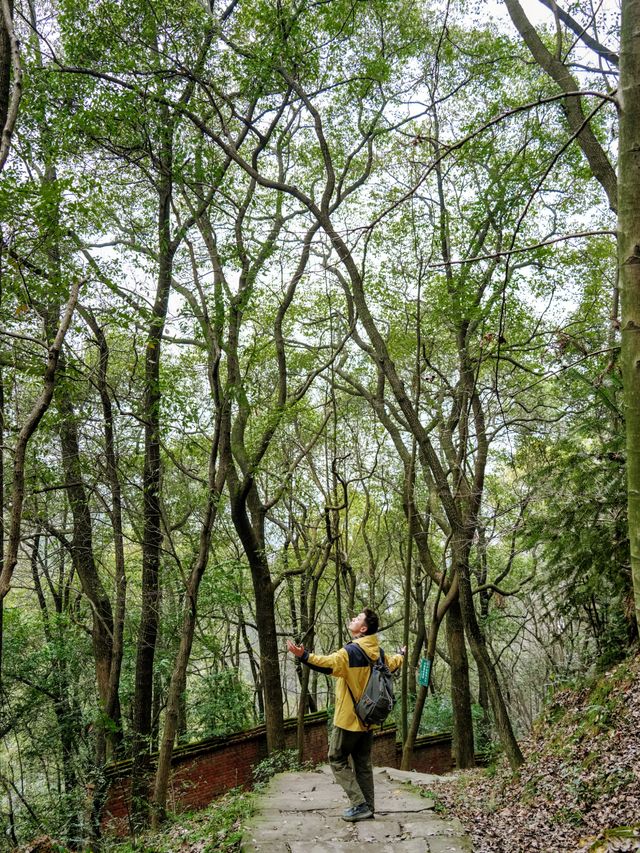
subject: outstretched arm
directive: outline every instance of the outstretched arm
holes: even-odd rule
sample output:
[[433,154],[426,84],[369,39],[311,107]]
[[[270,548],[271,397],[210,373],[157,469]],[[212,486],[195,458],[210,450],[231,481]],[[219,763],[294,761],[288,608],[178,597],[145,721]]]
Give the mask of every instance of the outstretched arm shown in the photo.
[[343,648],[330,655],[319,655],[309,652],[301,645],[297,645],[291,640],[287,640],[287,645],[288,651],[298,658],[303,663],[311,668],[336,677],[345,677],[349,666],[347,653]]
[[403,665],[404,657],[406,653],[406,647],[402,647],[400,653],[386,657],[386,662],[388,667],[391,672],[393,672],[397,670]]

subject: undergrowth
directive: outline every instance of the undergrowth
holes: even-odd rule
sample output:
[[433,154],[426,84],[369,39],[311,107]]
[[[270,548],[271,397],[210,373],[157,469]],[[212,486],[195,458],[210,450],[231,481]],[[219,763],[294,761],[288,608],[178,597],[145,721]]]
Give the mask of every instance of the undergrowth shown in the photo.
[[137,838],[119,842],[110,839],[105,842],[102,848],[103,853],[166,853],[174,853],[177,849],[184,853],[213,853],[213,851],[239,851],[244,826],[255,810],[255,799],[252,793],[239,789],[234,789],[216,800],[203,810],[173,816],[170,822],[161,831],[145,833]]
[[522,744],[526,762],[516,771],[510,769],[503,757],[488,769],[463,772],[455,782],[439,785],[437,794],[449,813],[458,816],[470,832],[477,853],[568,853],[575,850],[586,851],[640,850],[640,656],[629,659],[608,672],[557,691]]
[[[183,853],[212,853],[216,851],[239,851],[245,824],[255,811],[255,798],[252,793],[238,788],[215,800],[207,808],[197,812],[172,816],[171,823],[159,832],[145,834],[134,840],[130,839],[122,842],[109,841],[103,848],[103,853],[168,853],[179,850]],[[284,750],[270,755],[254,768],[254,790],[260,790],[274,774],[290,770],[302,769],[295,750]]]

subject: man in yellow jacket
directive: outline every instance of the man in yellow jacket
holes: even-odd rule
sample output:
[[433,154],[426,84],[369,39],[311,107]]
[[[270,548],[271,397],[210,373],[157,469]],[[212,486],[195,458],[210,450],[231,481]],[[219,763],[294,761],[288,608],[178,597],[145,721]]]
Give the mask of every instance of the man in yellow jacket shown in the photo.
[[[354,703],[358,701],[364,692],[371,670],[369,663],[377,661],[381,654],[377,633],[379,623],[378,615],[366,607],[362,612],[353,618],[348,626],[353,639],[344,647],[329,655],[317,655],[288,640],[287,645],[289,651],[308,666],[338,679],[336,687],[334,727],[329,748],[329,762],[337,782],[343,787],[351,805],[343,814],[343,819],[353,822],[374,817],[375,810],[373,776],[371,757],[373,733],[356,715]],[[385,662],[391,671],[395,671],[402,665],[405,648],[401,653],[385,657]]]

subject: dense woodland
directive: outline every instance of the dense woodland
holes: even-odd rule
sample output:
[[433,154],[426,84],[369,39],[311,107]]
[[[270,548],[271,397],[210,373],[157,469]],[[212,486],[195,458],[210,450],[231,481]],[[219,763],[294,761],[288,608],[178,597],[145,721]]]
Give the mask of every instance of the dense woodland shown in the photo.
[[[286,636],[324,653],[346,641],[345,621],[367,605],[381,612],[383,646],[409,645],[395,716],[408,767],[416,734],[452,728],[458,767],[500,751],[514,769],[524,761],[519,744],[552,691],[626,658],[637,643],[640,582],[640,2],[409,0],[2,0],[0,20],[0,472],[2,479],[0,842],[12,848],[45,831],[73,847],[98,834],[108,763],[130,757],[137,826],[161,823],[166,811],[168,773],[175,744],[265,723],[270,752],[283,747],[283,719],[332,705],[332,683],[285,658]],[[434,661],[430,686],[416,683],[420,659]]]

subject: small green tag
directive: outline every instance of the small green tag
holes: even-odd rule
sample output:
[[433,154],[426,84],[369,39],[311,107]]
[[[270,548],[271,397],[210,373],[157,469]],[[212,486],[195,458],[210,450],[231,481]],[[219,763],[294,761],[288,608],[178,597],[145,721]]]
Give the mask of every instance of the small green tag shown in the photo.
[[422,658],[420,665],[418,678],[418,682],[421,686],[428,687],[429,683],[432,661],[425,658]]

